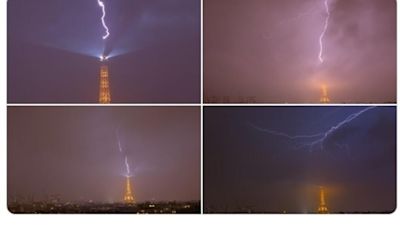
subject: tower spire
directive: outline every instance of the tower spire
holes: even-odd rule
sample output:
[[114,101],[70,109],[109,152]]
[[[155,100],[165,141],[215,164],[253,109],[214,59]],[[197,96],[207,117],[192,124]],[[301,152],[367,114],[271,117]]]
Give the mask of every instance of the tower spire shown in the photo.
[[131,186],[130,178],[128,175],[126,178],[126,185],[124,198],[124,202],[128,204],[134,204],[135,202],[135,198],[134,198]]
[[326,205],[325,196],[324,188],[322,187],[320,187],[320,203],[318,209],[318,213],[328,213],[328,209]]
[[[108,67],[105,63],[101,66],[100,71],[100,76],[99,95],[99,103],[104,104],[109,104],[111,101],[111,97],[109,81],[109,76]],[[105,59],[102,59],[102,61],[105,61]]]

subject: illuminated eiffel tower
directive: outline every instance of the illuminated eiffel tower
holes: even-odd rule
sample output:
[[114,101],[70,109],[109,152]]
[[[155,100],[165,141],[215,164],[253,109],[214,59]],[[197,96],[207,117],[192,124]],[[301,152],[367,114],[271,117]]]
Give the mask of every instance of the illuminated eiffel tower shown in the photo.
[[318,209],[318,213],[324,214],[328,213],[328,209],[325,201],[325,195],[323,187],[320,187],[320,203]]
[[99,95],[99,103],[103,104],[107,104],[111,103],[111,96],[109,79],[109,75],[108,66],[105,64],[106,58],[102,57],[101,60],[104,63],[101,65],[100,72],[100,76]]
[[326,85],[322,85],[322,95],[320,99],[320,102],[323,103],[330,103],[330,100],[328,96],[328,89]]
[[126,185],[124,197],[124,202],[127,204],[135,204],[136,202],[135,203],[135,198],[134,198],[132,190],[131,185],[130,177],[128,175],[126,178]]

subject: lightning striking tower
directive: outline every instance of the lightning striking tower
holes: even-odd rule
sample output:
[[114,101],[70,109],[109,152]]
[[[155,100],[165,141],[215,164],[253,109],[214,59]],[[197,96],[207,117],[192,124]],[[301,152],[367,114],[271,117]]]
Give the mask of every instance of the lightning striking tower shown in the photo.
[[330,102],[330,98],[328,96],[328,89],[326,85],[322,85],[321,89],[322,93],[320,100],[321,103],[325,103],[325,104]]
[[126,171],[125,178],[126,176],[125,192],[123,200],[126,204],[135,204],[136,202],[132,189],[131,182],[131,173],[129,164],[128,160],[128,156],[123,150],[119,136],[118,129],[118,127],[116,131],[116,135],[118,146],[119,152],[123,154],[124,154],[125,159],[124,160]]
[[324,188],[322,187],[320,187],[320,201],[318,209],[317,208],[318,213],[324,214],[328,213],[328,210],[325,199],[325,195]]
[[109,104],[111,101],[111,94],[110,89],[109,74],[108,67],[104,62],[101,66],[100,71],[100,75],[99,94],[99,103],[104,104]]
[[[108,58],[108,57],[104,55],[104,54],[100,56],[100,60],[102,63],[100,70],[100,78],[99,99],[99,103],[106,104],[111,103],[110,83],[109,82],[109,73],[107,64],[105,63]],[[106,13],[105,5],[103,1],[101,0],[97,0],[98,4],[101,8],[102,11],[101,22],[102,25],[105,30],[105,34],[101,37],[105,42],[110,35],[109,29],[105,21]]]
[[126,185],[125,190],[124,199],[123,199],[126,204],[133,204],[135,203],[135,199],[133,193],[131,185],[130,177],[128,176],[126,176]]

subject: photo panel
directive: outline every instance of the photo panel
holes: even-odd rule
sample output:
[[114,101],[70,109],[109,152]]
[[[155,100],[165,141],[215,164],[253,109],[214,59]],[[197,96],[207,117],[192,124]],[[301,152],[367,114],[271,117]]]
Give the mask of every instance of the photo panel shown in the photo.
[[396,208],[396,107],[384,106],[373,107],[361,106],[349,106],[295,107],[291,106],[267,107],[205,107],[204,113],[203,196],[203,213],[271,213],[275,214],[296,213],[346,214],[361,213],[392,213]]
[[396,1],[391,0],[241,0],[204,0],[204,103],[249,103],[306,104],[330,103],[369,104],[396,103]]
[[200,60],[201,53],[200,0],[151,0],[143,1],[121,0],[93,0],[89,1],[75,0],[13,0],[7,2],[7,52],[8,84],[7,103],[182,103],[200,103]]
[[200,107],[75,107],[70,106],[66,107],[20,107],[8,107],[7,197],[9,211],[13,213],[129,213],[185,213],[196,214],[200,213],[201,190],[200,169]]

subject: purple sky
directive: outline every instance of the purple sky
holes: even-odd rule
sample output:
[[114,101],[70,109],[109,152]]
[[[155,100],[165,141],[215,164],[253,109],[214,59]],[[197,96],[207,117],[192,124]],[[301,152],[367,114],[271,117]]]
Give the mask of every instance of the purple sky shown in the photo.
[[[121,201],[123,196],[125,175],[124,154],[127,154],[131,169],[134,174],[132,180],[137,201],[156,200],[174,200],[178,201],[195,200],[200,200],[200,118],[199,107],[159,107],[155,108],[147,107],[8,107],[8,197],[20,196],[27,197],[33,196],[37,199],[41,199],[49,194],[59,194],[63,200],[91,200],[104,202]],[[116,131],[118,127],[123,153],[118,150]]]
[[100,64],[99,57],[104,51],[111,56],[109,63],[112,102],[117,103],[198,103],[200,98],[200,0],[103,0],[106,7],[106,22],[110,30],[109,39],[105,42],[101,39],[105,32],[101,22],[102,11],[96,0],[13,0],[8,3],[8,103],[97,103],[98,95]]
[[254,97],[257,102],[277,103],[290,102],[296,103],[301,102],[309,103],[319,102],[322,84],[327,84],[331,101],[336,103],[349,102],[373,103],[396,102],[396,6],[394,0],[328,0],[331,15],[323,42],[325,63],[320,64],[318,58],[320,48],[319,38],[323,30],[327,14],[323,0],[204,0],[204,77],[205,99],[215,97],[220,100],[228,96],[231,102],[238,102],[239,97]]

